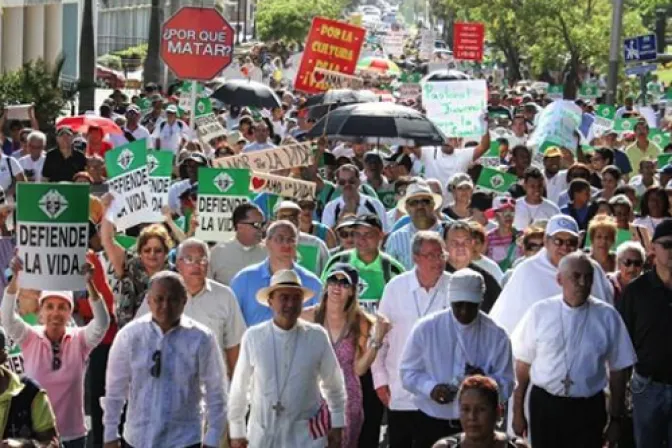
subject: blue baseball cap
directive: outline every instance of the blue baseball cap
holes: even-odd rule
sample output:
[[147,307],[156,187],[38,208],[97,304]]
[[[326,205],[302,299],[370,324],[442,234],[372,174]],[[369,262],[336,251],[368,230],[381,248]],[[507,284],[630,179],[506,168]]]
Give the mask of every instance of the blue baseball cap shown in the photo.
[[551,237],[558,233],[563,232],[569,233],[574,236],[579,237],[580,230],[578,225],[576,221],[571,216],[563,215],[554,215],[548,222],[545,232],[546,236],[550,236]]

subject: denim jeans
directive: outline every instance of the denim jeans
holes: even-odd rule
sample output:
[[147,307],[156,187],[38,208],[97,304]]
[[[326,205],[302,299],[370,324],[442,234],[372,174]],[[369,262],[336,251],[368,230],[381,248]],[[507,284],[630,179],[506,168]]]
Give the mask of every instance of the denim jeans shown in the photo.
[[82,437],[82,438],[62,442],[62,446],[65,448],[86,448],[86,437]]
[[631,386],[633,401],[633,421],[635,437],[637,447],[645,448],[654,447],[665,447],[672,448],[672,385],[655,382],[648,378],[640,375],[635,372],[632,377]]

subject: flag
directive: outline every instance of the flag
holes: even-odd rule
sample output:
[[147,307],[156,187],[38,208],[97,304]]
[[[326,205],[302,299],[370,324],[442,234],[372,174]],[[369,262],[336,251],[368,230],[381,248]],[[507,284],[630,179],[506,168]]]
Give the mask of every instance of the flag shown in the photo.
[[500,193],[506,193],[512,185],[514,185],[518,180],[516,176],[512,174],[505,173],[494,168],[483,167],[480,174],[476,185],[485,190]]
[[312,417],[309,421],[309,428],[310,434],[313,440],[316,440],[322,438],[327,437],[329,432],[331,428],[331,418],[329,410],[326,401],[322,401],[319,409],[316,415]]

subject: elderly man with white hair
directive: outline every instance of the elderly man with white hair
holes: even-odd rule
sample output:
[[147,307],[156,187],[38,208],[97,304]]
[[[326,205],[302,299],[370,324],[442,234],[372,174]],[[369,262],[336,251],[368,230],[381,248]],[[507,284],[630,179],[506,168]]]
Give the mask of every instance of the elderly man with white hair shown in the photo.
[[404,388],[414,395],[414,400],[419,409],[416,425],[416,448],[430,448],[440,438],[459,433],[461,429],[459,409],[456,397],[459,386],[466,377],[477,374],[492,377],[498,384],[500,393],[499,402],[506,403],[512,392],[515,384],[511,343],[505,330],[497,325],[491,318],[479,309],[485,290],[485,284],[482,275],[472,269],[466,268],[453,273],[448,288],[447,297],[450,302],[450,309],[428,315],[416,323],[409,337],[401,359],[400,374]]
[[18,161],[22,168],[27,182],[40,182],[42,178],[42,171],[46,157],[45,147],[46,147],[46,135],[40,131],[31,131],[26,138],[28,153],[20,158]]
[[[185,283],[188,294],[188,299],[184,309],[184,315],[206,326],[212,331],[216,338],[227,366],[229,377],[232,376],[238,357],[241,340],[246,327],[238,302],[232,290],[228,287],[206,277],[210,256],[210,252],[207,244],[196,238],[189,238],[181,243],[177,251],[177,259],[176,266]],[[146,298],[137,313],[136,318],[150,312]]]

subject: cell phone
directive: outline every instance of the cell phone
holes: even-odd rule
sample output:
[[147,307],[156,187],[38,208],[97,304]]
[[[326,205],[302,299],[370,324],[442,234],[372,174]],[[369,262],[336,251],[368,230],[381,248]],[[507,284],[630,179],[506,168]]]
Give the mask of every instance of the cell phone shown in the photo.
[[34,178],[35,172],[35,170],[33,169],[25,169],[24,172],[26,177],[31,179]]

